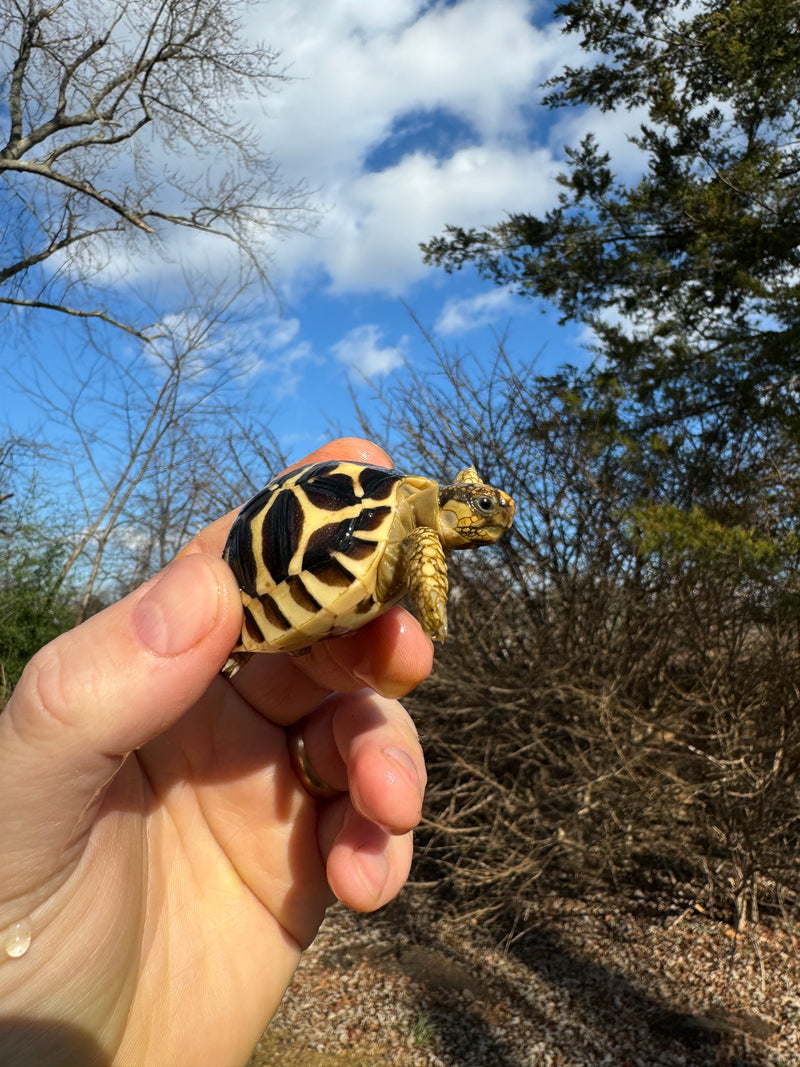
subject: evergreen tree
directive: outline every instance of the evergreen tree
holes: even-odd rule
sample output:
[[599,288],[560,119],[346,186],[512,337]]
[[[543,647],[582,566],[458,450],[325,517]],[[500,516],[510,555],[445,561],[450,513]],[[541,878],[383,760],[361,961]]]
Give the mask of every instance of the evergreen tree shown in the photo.
[[569,0],[556,6],[566,33],[582,33],[582,46],[592,57],[584,66],[568,67],[549,83],[549,107],[592,105],[601,112],[629,110],[632,141],[643,151],[643,176],[629,185],[618,180],[602,143],[602,124],[578,146],[567,150],[568,165],[557,204],[542,217],[518,213],[480,232],[453,226],[423,246],[427,261],[455,270],[470,262],[499,284],[513,284],[520,293],[554,302],[564,317],[591,325],[597,336],[596,382],[628,404],[627,427],[657,434],[660,446],[676,447],[690,438],[713,442],[718,455],[729,454],[746,432],[776,441],[796,440],[800,427],[800,9],[795,0],[702,0],[701,4],[658,0]]
[[30,524],[16,523],[12,535],[0,536],[0,711],[31,656],[41,647],[75,623],[77,602],[74,589],[63,583],[59,584],[59,571],[67,546],[51,540],[51,531]]

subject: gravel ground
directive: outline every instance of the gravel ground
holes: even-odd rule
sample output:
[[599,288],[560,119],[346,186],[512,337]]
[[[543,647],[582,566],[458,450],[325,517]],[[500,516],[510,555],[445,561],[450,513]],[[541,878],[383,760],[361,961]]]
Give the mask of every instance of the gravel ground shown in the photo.
[[278,1014],[251,1057],[251,1067],[554,1067],[800,1067],[800,929],[782,922],[764,923],[742,935],[694,910],[679,914],[646,906],[646,901],[599,898],[590,901],[544,898],[530,927],[500,946],[475,923],[466,929],[430,916],[423,896],[411,894],[375,917],[349,915],[344,909],[333,910],[304,960]]

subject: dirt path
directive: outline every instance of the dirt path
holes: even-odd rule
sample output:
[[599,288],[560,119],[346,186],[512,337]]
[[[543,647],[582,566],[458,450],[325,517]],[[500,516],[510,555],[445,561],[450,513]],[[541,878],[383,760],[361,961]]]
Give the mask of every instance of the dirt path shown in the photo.
[[332,913],[298,971],[297,978],[273,1024],[254,1053],[249,1067],[601,1067],[800,1067],[800,930],[781,923],[763,924],[742,936],[698,913],[660,914],[611,898],[582,901],[545,898],[526,931],[499,947],[476,926],[466,932],[443,921],[430,922],[423,906],[395,905],[377,917],[355,916],[339,910]]

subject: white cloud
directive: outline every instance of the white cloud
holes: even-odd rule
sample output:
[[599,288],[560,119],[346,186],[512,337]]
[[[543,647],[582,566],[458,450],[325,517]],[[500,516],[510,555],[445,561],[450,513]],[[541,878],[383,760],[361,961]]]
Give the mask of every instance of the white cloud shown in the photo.
[[319,364],[320,360],[309,341],[299,338],[300,322],[295,318],[284,319],[270,313],[255,316],[249,321],[237,323],[231,334],[228,350],[247,390],[257,390],[275,403],[294,394],[309,368]]
[[298,176],[344,177],[390,130],[395,117],[420,108],[443,107],[471,121],[486,139],[519,129],[519,111],[554,65],[559,33],[553,24],[538,30],[530,23],[536,4],[531,0],[461,0],[456,4],[362,0],[321,4],[313,0],[281,1],[254,6],[251,18],[253,34],[278,48],[294,81],[267,104],[270,116],[264,129],[280,160]]
[[[562,63],[566,47],[555,23],[534,27],[535,0],[464,0],[454,3],[424,3],[420,0],[337,0],[321,5],[313,0],[256,4],[251,13],[253,35],[279,49],[293,79],[268,105],[268,118],[250,109],[244,113],[264,130],[265,141],[290,180],[305,178],[318,191],[324,214],[315,236],[289,237],[276,248],[276,265],[280,273],[298,275],[322,266],[335,293],[371,290],[398,292],[427,273],[416,245],[441,230],[445,223],[484,225],[500,219],[505,212],[552,203],[554,167],[550,148],[529,143],[530,109],[539,94],[537,86]],[[364,164],[383,144],[396,143],[397,124],[412,115],[451,115],[461,123],[462,137],[438,156],[419,146],[388,160],[379,172],[367,171]]]
[[288,396],[295,394],[310,364],[318,364],[319,360],[315,356],[311,344],[307,341],[302,341],[273,357],[264,363],[262,379],[268,388],[268,394],[273,401],[277,402]]
[[447,300],[435,325],[435,331],[440,334],[450,335],[468,332],[479,327],[488,325],[503,317],[508,317],[518,311],[519,298],[508,289],[496,288],[487,292],[464,298]]
[[[492,224],[511,211],[540,211],[553,203],[560,145],[535,143],[535,110],[540,84],[578,48],[552,21],[535,27],[538,0],[434,0],[329,0],[264,0],[250,7],[246,38],[277,48],[292,80],[264,102],[249,97],[237,102],[237,116],[253,125],[289,185],[303,179],[318,193],[319,226],[312,234],[286,234],[272,243],[273,280],[285,292],[301,295],[313,281],[338,295],[368,291],[399,294],[429,273],[417,245],[451,224],[482,226]],[[236,274],[235,249],[206,235],[180,228],[163,235],[165,259],[153,256],[151,246],[120,251],[105,267],[108,280],[145,282],[157,287],[159,296],[185,283],[180,263],[192,265],[208,279]],[[402,134],[411,118],[430,135],[451,117],[458,127],[432,144]]]
[[475,146],[463,149],[442,162],[424,153],[407,154],[392,169],[355,176],[349,186],[339,188],[340,198],[321,225],[318,238],[310,248],[299,242],[278,257],[284,264],[301,265],[308,254],[316,257],[330,275],[332,291],[340,293],[380,289],[397,294],[427,273],[418,244],[430,238],[451,221],[466,226],[483,226],[497,221],[510,211],[535,210],[552,201],[556,168],[546,150],[520,151],[498,147]]
[[283,348],[291,343],[297,335],[300,329],[300,321],[296,318],[290,318],[282,319],[272,316],[262,321],[260,329],[266,346],[271,350]]
[[[404,357],[402,346],[381,346],[382,330],[374,324],[363,324],[348,331],[343,338],[330,347],[338,361],[347,367],[354,378],[363,380],[385,375],[403,363]],[[403,338],[400,345],[406,342]]]

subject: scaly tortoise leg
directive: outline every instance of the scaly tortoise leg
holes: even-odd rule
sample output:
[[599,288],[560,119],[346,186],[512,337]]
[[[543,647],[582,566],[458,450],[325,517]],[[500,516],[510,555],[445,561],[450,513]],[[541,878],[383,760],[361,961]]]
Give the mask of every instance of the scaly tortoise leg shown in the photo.
[[234,677],[245,663],[250,659],[254,653],[243,651],[241,652],[232,652],[220,672],[225,677],[230,678]]
[[424,631],[434,641],[444,641],[447,635],[447,598],[448,588],[447,569],[444,551],[437,532],[429,527],[422,526],[414,529],[402,542],[403,556],[408,593]]

